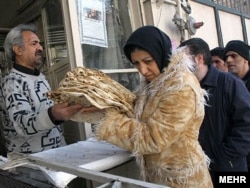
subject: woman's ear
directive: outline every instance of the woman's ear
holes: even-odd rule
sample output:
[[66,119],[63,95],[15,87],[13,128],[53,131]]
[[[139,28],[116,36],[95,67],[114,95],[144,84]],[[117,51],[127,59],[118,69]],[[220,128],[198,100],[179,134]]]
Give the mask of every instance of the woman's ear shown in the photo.
[[21,55],[22,54],[22,50],[20,46],[15,45],[15,46],[12,47],[13,50],[16,55]]

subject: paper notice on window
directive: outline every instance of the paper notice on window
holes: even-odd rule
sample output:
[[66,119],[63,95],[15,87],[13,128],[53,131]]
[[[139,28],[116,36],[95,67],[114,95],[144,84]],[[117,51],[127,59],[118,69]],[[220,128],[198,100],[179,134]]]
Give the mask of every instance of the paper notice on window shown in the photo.
[[78,18],[79,25],[80,31],[81,43],[103,47],[108,47],[107,37],[106,22],[105,1],[106,0],[77,0]]

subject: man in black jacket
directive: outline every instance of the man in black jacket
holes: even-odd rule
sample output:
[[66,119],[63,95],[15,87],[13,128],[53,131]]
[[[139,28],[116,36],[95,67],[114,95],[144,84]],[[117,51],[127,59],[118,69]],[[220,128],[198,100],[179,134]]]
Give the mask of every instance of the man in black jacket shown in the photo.
[[187,52],[192,55],[197,65],[196,71],[196,75],[203,89],[207,90],[209,95],[205,109],[205,116],[200,130],[199,139],[201,145],[206,154],[211,158],[210,171],[214,184],[216,184],[215,173],[218,172],[247,172],[247,164],[246,157],[250,150],[250,95],[242,80],[230,73],[220,71],[211,64],[211,56],[208,44],[203,40],[199,38],[192,38],[180,44],[180,46],[187,46]]
[[[230,72],[242,79],[246,86],[249,92],[250,92],[250,70],[249,66],[250,60],[250,46],[249,46],[245,43],[243,41],[235,40],[231,40],[233,41],[229,41],[226,46],[224,52],[224,58],[223,58],[228,66]],[[248,167],[248,171],[250,171],[250,154],[248,154],[247,159]]]

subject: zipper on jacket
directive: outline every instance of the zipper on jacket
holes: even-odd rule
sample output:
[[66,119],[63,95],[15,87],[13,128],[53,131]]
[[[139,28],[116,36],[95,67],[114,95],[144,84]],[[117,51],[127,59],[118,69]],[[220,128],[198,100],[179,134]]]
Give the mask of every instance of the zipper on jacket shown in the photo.
[[233,165],[231,161],[229,161],[230,164],[233,169]]

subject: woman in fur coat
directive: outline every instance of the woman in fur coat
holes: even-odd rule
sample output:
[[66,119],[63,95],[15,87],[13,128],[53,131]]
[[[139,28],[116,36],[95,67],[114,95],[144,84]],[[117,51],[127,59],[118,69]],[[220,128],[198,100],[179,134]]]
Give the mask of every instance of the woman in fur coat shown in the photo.
[[203,151],[198,141],[199,129],[204,118],[205,93],[200,87],[199,83],[193,72],[195,63],[183,52],[176,52],[173,56],[171,42],[168,36],[156,27],[152,26],[143,26],[132,33],[124,47],[124,51],[126,56],[139,72],[142,78],[140,86],[135,93],[137,97],[134,108],[134,117],[130,117],[114,109],[107,110],[105,117],[96,128],[95,136],[100,140],[104,140],[132,152],[135,156],[140,167],[142,176],[144,180],[154,183],[168,186],[174,188],[190,187],[199,188],[211,188],[212,184],[208,169],[209,160]]

